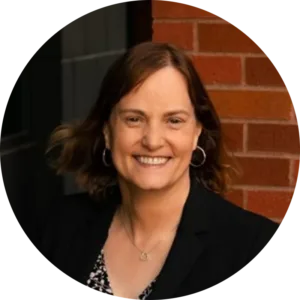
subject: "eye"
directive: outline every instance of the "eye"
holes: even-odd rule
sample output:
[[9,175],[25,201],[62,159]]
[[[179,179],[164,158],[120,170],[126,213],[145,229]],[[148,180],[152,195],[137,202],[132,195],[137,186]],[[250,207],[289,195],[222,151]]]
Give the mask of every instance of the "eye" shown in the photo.
[[178,118],[170,118],[169,121],[172,125],[177,125],[183,123],[184,121]]
[[133,125],[135,125],[141,122],[141,118],[139,117],[131,116],[133,117],[126,117],[125,119],[126,123]]

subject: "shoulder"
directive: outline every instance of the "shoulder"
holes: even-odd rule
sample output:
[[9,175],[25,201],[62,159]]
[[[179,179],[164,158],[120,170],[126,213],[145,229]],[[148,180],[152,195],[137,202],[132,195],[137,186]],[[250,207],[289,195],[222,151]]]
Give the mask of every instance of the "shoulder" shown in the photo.
[[248,228],[253,231],[259,229],[263,229],[268,230],[272,229],[276,230],[279,224],[263,216],[244,209],[232,203],[225,198],[219,195],[209,191],[210,195],[210,209],[215,222],[222,226],[232,226],[236,228],[239,226],[243,229]]
[[75,224],[84,222],[86,218],[97,218],[102,215],[104,215],[109,211],[114,210],[121,200],[119,189],[117,186],[110,186],[105,191],[100,194],[96,195],[91,195],[87,192],[80,192],[75,194],[67,195],[61,195],[59,199],[53,199],[52,205],[49,209],[47,217],[47,222],[50,226],[54,224],[61,223],[70,223]]
[[115,207],[116,199],[112,198],[95,198],[86,193],[79,193],[77,194],[63,196],[57,201],[55,203],[49,212],[46,223],[46,226],[39,243],[38,247],[45,256],[51,256],[55,249],[66,249],[76,240],[82,240],[86,238],[97,224],[107,226],[107,220],[113,212]]
[[88,193],[84,192],[70,195],[62,195],[59,199],[55,199],[47,214],[47,227],[58,227],[62,228],[67,226],[68,224],[72,223],[73,226],[80,223],[87,217],[88,217],[98,210],[103,206],[100,202],[95,202]]
[[65,240],[65,236],[71,235],[75,236],[84,235],[88,233],[99,219],[104,219],[112,207],[112,203],[111,203],[102,197],[94,197],[86,193],[81,193],[72,195],[64,196],[60,203],[59,208],[57,212],[57,218],[51,217],[49,221],[50,226],[53,222],[57,222],[59,228],[59,233]]
[[211,222],[213,230],[218,233],[218,236],[223,236],[229,243],[229,241],[239,249],[245,249],[249,261],[257,255],[267,244],[275,233],[279,226],[279,224],[261,215],[248,211],[233,204],[219,195],[211,192],[207,192],[210,194],[209,202]]

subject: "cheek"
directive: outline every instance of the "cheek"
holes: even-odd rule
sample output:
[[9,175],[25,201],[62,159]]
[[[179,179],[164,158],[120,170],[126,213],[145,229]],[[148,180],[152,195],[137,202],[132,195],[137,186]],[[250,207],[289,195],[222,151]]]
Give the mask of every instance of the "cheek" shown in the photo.
[[193,144],[191,142],[190,140],[188,145],[188,142],[186,142],[185,147],[182,148],[182,154],[188,159],[190,159],[194,150],[193,148]]
[[115,132],[114,137],[112,142],[113,146],[113,151],[117,153],[127,153],[131,153],[134,146],[139,140],[139,135],[137,131],[135,130],[130,129],[126,128],[120,126],[119,128],[117,127],[115,128]]
[[183,156],[184,155],[188,157],[189,156],[191,156],[194,149],[194,143],[195,139],[191,136],[190,131],[183,131],[181,132],[177,132],[176,134],[170,135],[171,140],[172,138],[172,143],[174,146],[175,154]]
[[192,158],[193,152],[197,145],[198,136],[196,135],[195,126],[192,125],[194,124],[189,124],[189,125],[176,132],[173,133],[174,137],[173,138],[174,141],[176,141],[176,145],[174,148],[176,152],[175,154],[184,165],[189,164]]

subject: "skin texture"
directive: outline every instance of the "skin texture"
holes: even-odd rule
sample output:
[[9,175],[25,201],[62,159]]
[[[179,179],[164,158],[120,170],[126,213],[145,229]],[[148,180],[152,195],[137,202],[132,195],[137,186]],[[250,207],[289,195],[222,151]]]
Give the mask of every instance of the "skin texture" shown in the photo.
[[[104,129],[106,147],[111,150],[113,162],[118,172],[118,178],[122,199],[122,205],[120,210],[114,216],[104,248],[105,263],[112,291],[117,296],[136,299],[160,271],[168,254],[176,234],[176,227],[180,221],[182,210],[188,195],[190,182],[189,169],[192,153],[196,148],[198,139],[201,133],[201,126],[196,120],[184,77],[175,69],[171,67],[166,67],[151,75],[143,84],[120,100],[112,112],[109,122]],[[134,157],[135,155],[150,156],[166,156],[171,158],[164,166],[154,167],[145,167],[139,164]],[[123,212],[122,207],[130,202],[135,212],[135,217],[130,221]],[[140,253],[133,243],[140,249],[147,252],[151,250],[149,261],[144,262],[139,259]],[[170,111],[186,111],[170,115]]]

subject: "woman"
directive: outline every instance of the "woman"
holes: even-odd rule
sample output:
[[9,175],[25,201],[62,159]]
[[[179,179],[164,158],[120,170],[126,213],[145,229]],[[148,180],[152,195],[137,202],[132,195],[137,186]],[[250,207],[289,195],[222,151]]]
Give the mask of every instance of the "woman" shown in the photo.
[[98,100],[85,121],[75,125],[62,125],[55,130],[51,138],[49,151],[62,146],[54,165],[59,172],[74,172],[78,182],[89,193],[70,197],[66,202],[57,230],[51,226],[42,248],[43,253],[59,268],[70,276],[94,289],[121,297],[137,299],[161,299],[187,295],[209,288],[234,274],[254,258],[267,243],[277,229],[277,224],[265,218],[246,211],[231,204],[222,197],[227,187],[227,168],[224,162],[225,153],[222,141],[220,121],[208,96],[189,58],[177,48],[169,44],[147,42],[134,47],[117,60],[109,70],[103,81]]

